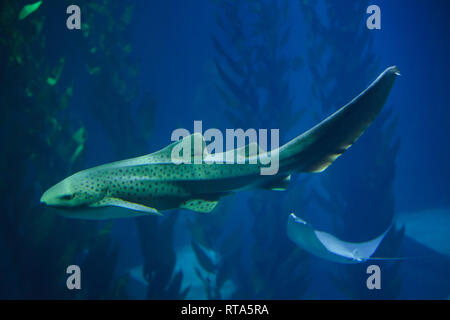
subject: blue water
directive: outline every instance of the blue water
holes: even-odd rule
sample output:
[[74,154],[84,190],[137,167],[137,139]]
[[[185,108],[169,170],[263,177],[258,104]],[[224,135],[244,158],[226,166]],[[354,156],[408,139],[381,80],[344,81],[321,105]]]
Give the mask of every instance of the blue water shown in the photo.
[[[91,268],[91,279],[102,273],[102,264],[114,264],[114,269],[104,281],[111,283],[129,274],[122,298],[141,299],[152,298],[335,299],[447,299],[450,295],[450,253],[447,245],[450,240],[450,162],[449,55],[450,9],[448,1],[397,1],[379,0],[376,4],[381,8],[381,30],[368,30],[365,26],[367,3],[350,1],[320,1],[311,7],[317,20],[308,21],[300,1],[288,1],[286,15],[282,16],[281,2],[264,17],[241,8],[237,20],[227,20],[224,8],[210,0],[188,1],[171,0],[167,1],[134,1],[133,15],[123,34],[132,49],[128,55],[123,54],[117,38],[109,37],[105,40],[118,59],[89,60],[89,46],[79,32],[64,29],[64,6],[42,8],[32,15],[47,14],[49,32],[46,53],[52,62],[65,55],[66,60],[58,90],[72,82],[73,94],[66,109],[57,114],[58,119],[67,118],[67,125],[74,129],[82,126],[88,131],[82,159],[75,166],[55,176],[48,169],[46,182],[35,183],[35,191],[20,199],[37,207],[40,193],[73,171],[157,151],[168,144],[173,130],[183,128],[193,131],[194,120],[202,120],[204,128],[279,128],[282,144],[299,135],[361,92],[387,67],[395,64],[401,71],[382,114],[352,148],[321,174],[304,174],[293,177],[290,188],[285,192],[251,191],[225,197],[212,214],[204,214],[181,210],[166,211],[164,217],[114,220],[108,242],[117,246],[117,257],[104,261],[100,257],[92,263],[99,268]],[[378,252],[379,256],[413,258],[399,261],[373,261],[355,265],[341,265],[315,257],[295,246],[286,236],[285,225],[291,211],[303,217],[321,229],[348,241],[366,241],[381,233],[393,222],[395,226]],[[212,39],[216,40],[245,68],[239,49],[265,54],[273,49],[278,54],[265,57],[269,64],[282,58],[291,63],[299,61],[296,67],[270,69],[253,55],[253,67],[262,74],[252,74],[250,84],[234,74],[237,83],[255,93],[262,105],[270,93],[266,108],[246,113],[243,106],[232,109],[219,92],[229,90],[216,65],[231,71]],[[4,286],[1,298],[114,298],[110,291],[103,293],[104,284],[91,281],[87,284],[100,291],[97,295],[67,292],[64,287],[66,274],[54,276],[60,289],[50,292],[23,288],[13,291],[14,281]],[[117,77],[126,83],[130,98],[123,102],[112,97],[111,87],[94,86],[97,80],[84,69],[86,63],[101,65],[100,73],[111,70],[100,83],[110,81],[117,69],[124,69]],[[106,227],[108,222],[76,222],[58,217],[56,225],[45,226],[50,234],[59,224],[74,224],[82,231]],[[366,287],[367,265],[381,265],[381,290],[370,290]],[[291,29],[285,45],[273,45],[267,40],[271,32],[283,34],[286,29]],[[27,265],[27,256],[17,260],[4,256],[5,274],[17,264]],[[90,19],[103,19],[86,2],[80,1],[82,17],[94,14]],[[232,29],[242,22],[244,32],[255,31],[255,36],[246,36],[242,43]],[[66,268],[37,252],[31,259],[43,260],[40,265]],[[77,263],[83,264],[83,249],[95,250],[92,244],[75,247]],[[178,270],[183,276],[179,290],[168,290]],[[293,112],[304,110],[303,116],[289,124],[289,96]],[[111,14],[118,25],[123,10],[117,5]],[[105,30],[100,23],[91,27],[92,38]],[[145,119],[140,112],[143,100],[149,111]],[[288,85],[289,91],[279,94],[279,83]],[[261,1],[261,10],[267,10],[271,1]],[[52,158],[57,146],[44,151]],[[128,79],[130,67],[136,67],[136,73]],[[218,15],[224,21],[225,29],[219,26]],[[27,169],[33,172],[37,168],[30,162]],[[142,265],[149,270],[144,280]],[[239,8],[253,1],[240,1]],[[57,41],[64,38],[65,50]],[[280,20],[278,24],[271,24],[271,18]],[[195,251],[195,242],[204,256]],[[144,100],[147,93],[154,103]],[[225,281],[217,288],[218,278]],[[318,25],[329,27],[326,33]],[[326,47],[322,56],[320,43]],[[185,296],[178,294],[188,287]]]

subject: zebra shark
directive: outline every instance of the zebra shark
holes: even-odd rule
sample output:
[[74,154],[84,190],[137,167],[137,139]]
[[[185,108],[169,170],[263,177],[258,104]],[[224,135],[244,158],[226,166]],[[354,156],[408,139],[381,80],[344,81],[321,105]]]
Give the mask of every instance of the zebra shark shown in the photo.
[[[393,65],[382,72],[372,84],[354,99],[317,125],[278,148],[270,151],[260,150],[253,144],[224,152],[223,157],[228,159],[230,152],[234,162],[212,163],[208,159],[211,155],[207,153],[205,141],[201,134],[195,133],[169,145],[159,151],[139,157],[110,163],[78,172],[66,178],[49,189],[42,196],[40,201],[46,205],[59,208],[59,213],[67,217],[86,219],[105,219],[151,215],[161,215],[161,211],[178,208],[186,209],[198,212],[210,212],[215,208],[221,197],[243,190],[254,189],[285,190],[289,184],[291,173],[304,173],[321,172],[329,166],[355,142],[373,121],[383,107],[400,71]],[[195,144],[199,142],[202,147],[200,151],[204,157],[201,161],[184,162],[174,161],[183,153],[173,152],[188,140]],[[274,156],[279,157],[279,169],[275,175],[261,175],[260,170]],[[244,159],[244,163],[235,163]],[[194,150],[192,156],[198,152]]]

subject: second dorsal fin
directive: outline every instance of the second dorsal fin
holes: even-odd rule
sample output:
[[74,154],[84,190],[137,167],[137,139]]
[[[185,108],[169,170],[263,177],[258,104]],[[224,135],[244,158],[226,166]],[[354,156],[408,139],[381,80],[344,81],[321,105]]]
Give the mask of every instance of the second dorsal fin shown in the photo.
[[224,158],[228,160],[232,159],[236,162],[237,159],[246,159],[250,157],[256,156],[261,153],[264,152],[259,146],[256,142],[252,142],[246,145],[235,149],[229,150],[224,153]]

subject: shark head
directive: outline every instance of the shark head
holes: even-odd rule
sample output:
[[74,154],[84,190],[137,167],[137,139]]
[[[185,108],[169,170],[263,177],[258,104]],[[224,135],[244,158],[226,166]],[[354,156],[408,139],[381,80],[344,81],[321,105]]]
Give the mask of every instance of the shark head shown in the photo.
[[102,199],[104,195],[104,191],[99,186],[95,184],[93,179],[88,175],[83,172],[80,172],[68,177],[45,191],[40,200],[41,203],[44,203],[49,206],[67,209],[71,209],[88,206]]
[[[42,196],[40,200],[43,203],[51,207],[56,208],[55,213],[59,214],[67,218],[72,218],[94,220],[98,220],[130,217],[150,214],[161,215],[156,209],[111,196],[110,186],[107,179],[105,181],[105,172],[102,170],[94,170],[88,169],[74,174],[70,176],[48,189]],[[134,210],[131,212],[123,208]]]

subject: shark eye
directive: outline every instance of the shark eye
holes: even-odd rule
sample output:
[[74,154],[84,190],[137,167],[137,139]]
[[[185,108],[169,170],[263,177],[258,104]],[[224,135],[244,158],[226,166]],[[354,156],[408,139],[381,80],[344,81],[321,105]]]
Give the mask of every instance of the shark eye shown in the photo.
[[74,198],[75,194],[69,194],[61,196],[61,199],[66,200],[70,200]]

